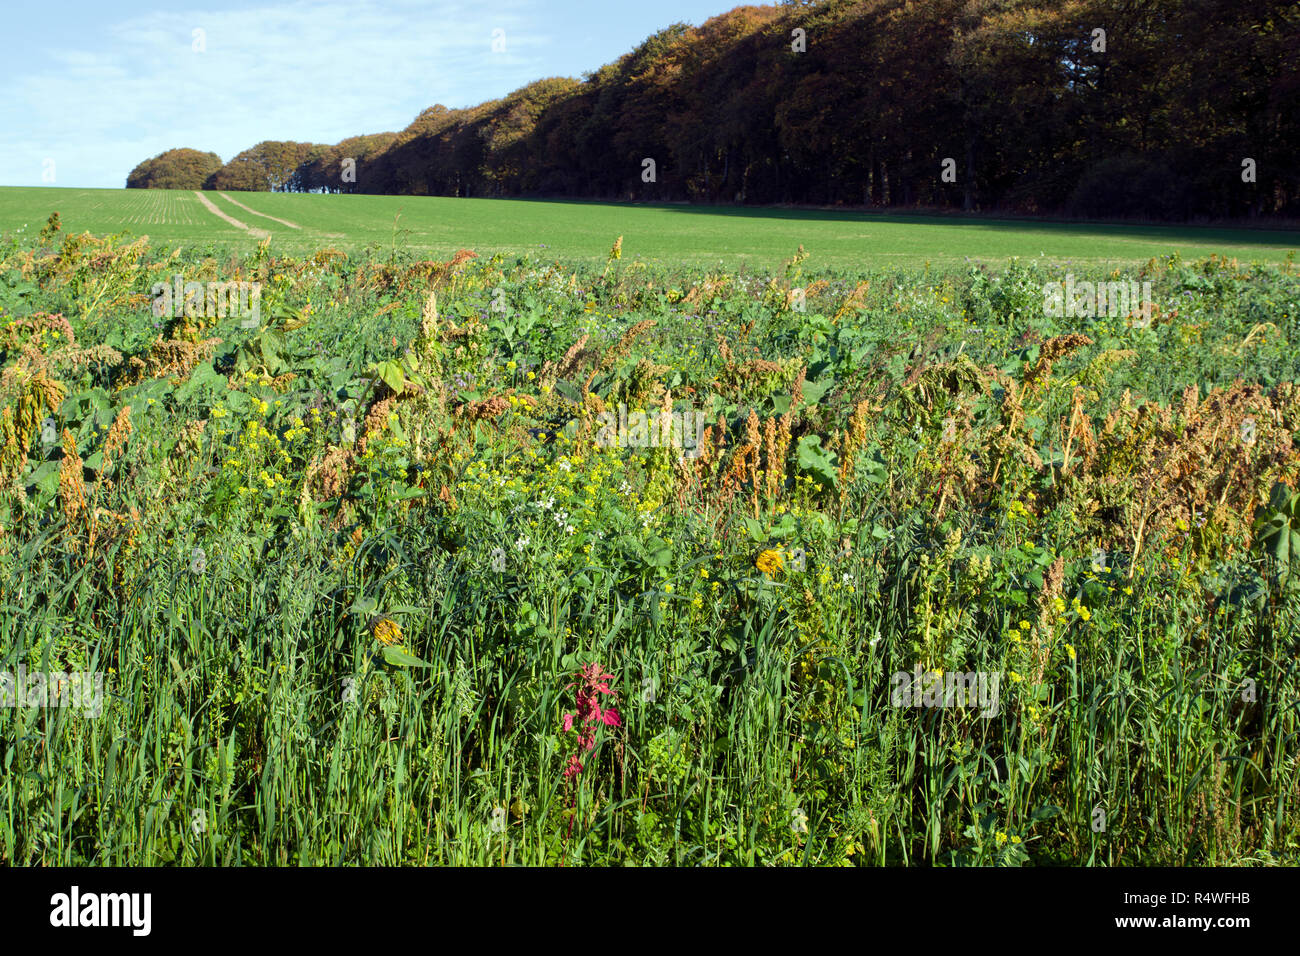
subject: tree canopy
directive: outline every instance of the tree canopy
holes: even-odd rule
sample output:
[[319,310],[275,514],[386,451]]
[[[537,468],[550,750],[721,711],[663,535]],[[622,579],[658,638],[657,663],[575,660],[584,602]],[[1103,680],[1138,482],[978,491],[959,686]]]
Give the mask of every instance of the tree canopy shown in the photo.
[[188,148],[176,148],[164,152],[137,165],[127,177],[126,186],[130,188],[201,189],[210,176],[222,167],[222,161],[216,153],[200,151]]
[[1109,216],[1127,214],[1166,218],[1300,213],[1300,6],[1277,0],[958,0],[825,0],[821,2],[739,7],[695,27],[676,23],[582,80],[551,78],[535,82],[504,98],[465,109],[428,108],[402,132],[353,137],[334,146],[265,142],[234,158],[210,179],[219,188],[317,190],[476,196],[542,195],[625,199],[936,207]]
[[263,141],[239,154],[212,175],[205,188],[225,190],[264,191],[302,191],[300,169],[312,162],[327,148],[313,144],[284,141]]

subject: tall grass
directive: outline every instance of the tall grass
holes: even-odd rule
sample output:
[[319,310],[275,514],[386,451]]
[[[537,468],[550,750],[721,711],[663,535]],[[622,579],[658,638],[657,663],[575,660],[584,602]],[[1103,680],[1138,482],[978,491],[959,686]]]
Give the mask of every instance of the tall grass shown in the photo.
[[[1061,429],[1078,387],[1092,387],[1096,429],[1130,390],[1168,406],[1186,387],[1297,381],[1296,276],[1287,270],[1165,264],[1158,272],[1166,317],[1148,329],[1105,318],[1084,324],[1093,343],[1057,360],[1031,417],[1040,468],[1007,454],[994,482],[952,480],[948,469],[983,465],[1006,425],[1002,395],[964,383],[965,360],[1023,380],[1044,341],[1066,331],[1034,310],[1044,273],[1020,267],[953,280],[827,273],[804,314],[790,310],[782,287],[678,270],[562,270],[532,261],[481,260],[435,279],[442,336],[429,337],[429,288],[390,264],[262,258],[238,264],[288,288],[266,328],[242,333],[233,320],[201,331],[224,338],[213,360],[122,388],[128,360],[186,324],[161,329],[125,296],[86,319],[39,246],[9,252],[4,322],[51,310],[70,316],[80,345],[113,344],[123,365],[65,370],[60,425],[74,432],[90,488],[107,424],[128,403],[136,430],[99,498],[122,522],[95,550],[40,466],[63,455],[30,442],[27,465],[0,493],[0,670],[101,671],[107,679],[103,716],[28,706],[0,710],[0,860],[17,865],[565,865],[615,863],[678,865],[1186,865],[1294,862],[1300,826],[1296,664],[1300,598],[1243,513],[1131,546],[1132,526],[1061,460]],[[666,452],[593,448],[569,399],[594,367],[590,395],[652,408],[667,388],[726,420],[729,454],[744,444],[748,414],[793,422],[776,493],[750,506],[760,478],[745,478],[732,499]],[[1002,675],[1000,712],[891,705],[891,675],[917,666]],[[594,661],[614,673],[620,727],[603,727],[590,753],[562,728],[578,666]],[[320,495],[307,472],[346,442],[337,414],[351,398],[372,458],[358,452],[342,492]],[[379,386],[376,365],[428,346],[418,395]],[[1246,483],[1262,503],[1274,475],[1263,462],[1265,438],[1286,453],[1297,423],[1280,397],[1281,424],[1262,438]],[[849,448],[851,412],[864,400],[873,408],[848,479],[832,477]],[[962,454],[946,458],[943,420],[975,402]],[[256,465],[238,441],[250,421],[267,425],[269,456]],[[581,374],[554,374],[583,333],[596,351]],[[1138,462],[1097,464],[1136,481],[1162,467],[1164,450]],[[601,372],[600,360],[635,322],[659,322]],[[387,396],[397,418],[366,431],[363,412]],[[483,419],[466,410],[493,397],[531,398]],[[174,443],[187,421],[209,422],[192,454]],[[169,263],[145,258],[133,280],[136,295]],[[796,367],[822,396],[802,405],[791,395]],[[256,488],[261,468],[284,473],[289,492]],[[385,617],[400,627],[399,652],[376,638]],[[731,363],[700,332],[708,324],[730,344]],[[6,370],[19,367],[26,337],[4,350]],[[837,315],[862,279],[874,282],[859,304]],[[17,408],[23,379],[12,377],[2,398]],[[1130,360],[1098,366],[1098,355],[1123,348]],[[780,554],[780,570],[761,570],[761,553]],[[1226,460],[1199,461],[1208,482]],[[57,342],[37,349],[56,370]],[[301,446],[285,434],[307,420]],[[505,288],[510,312],[490,308]]]

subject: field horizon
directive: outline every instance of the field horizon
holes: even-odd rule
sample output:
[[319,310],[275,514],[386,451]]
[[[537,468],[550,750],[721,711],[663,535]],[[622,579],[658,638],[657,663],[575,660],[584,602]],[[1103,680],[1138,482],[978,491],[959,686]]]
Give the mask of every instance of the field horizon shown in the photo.
[[66,187],[0,187],[0,222],[9,224],[2,234],[14,236],[38,229],[57,210],[65,231],[75,233],[148,235],[154,244],[248,252],[269,235],[274,249],[296,254],[328,246],[344,251],[399,248],[444,259],[463,247],[486,255],[531,253],[573,264],[602,262],[615,238],[622,235],[630,258],[738,268],[774,269],[802,245],[810,255],[809,269],[924,265],[938,271],[1023,258],[1053,265],[1132,267],[1175,251],[1188,260],[1214,255],[1251,262],[1282,263],[1300,247],[1300,232],[1268,228],[989,217],[768,206],[764,207],[662,203],[622,203],[566,199],[519,199],[134,189],[81,189]]

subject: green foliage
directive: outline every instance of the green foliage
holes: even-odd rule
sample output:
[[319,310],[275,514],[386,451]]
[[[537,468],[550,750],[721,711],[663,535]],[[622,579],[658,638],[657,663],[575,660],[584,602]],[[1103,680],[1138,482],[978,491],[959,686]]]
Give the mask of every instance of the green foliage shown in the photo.
[[1300,564],[1300,492],[1292,492],[1288,486],[1279,482],[1272,490],[1268,505],[1259,509],[1253,530],[1254,538],[1260,550],[1275,561],[1284,576],[1290,579],[1300,578],[1296,571]]
[[[137,270],[122,270],[96,245],[19,241],[0,260],[0,439],[17,472],[0,491],[0,670],[101,672],[105,708],[0,708],[0,861],[12,865],[664,864],[681,865],[1185,865],[1297,861],[1296,656],[1300,595],[1291,585],[1300,526],[1296,492],[1273,482],[1295,472],[1298,277],[1288,268],[1163,260],[1153,272],[1161,318],[1145,328],[1114,317],[1056,320],[1041,312],[1041,283],[1061,278],[1046,262],[952,276],[797,264],[802,274],[742,275],[683,266],[561,267],[548,257],[483,255],[438,280],[403,249],[301,259],[267,247],[220,263],[195,251],[141,250]],[[172,271],[265,282],[261,327],[217,317],[200,334],[221,341],[198,356],[186,322],[160,323],[132,298]],[[672,447],[604,447],[594,440],[597,413],[629,395],[726,429],[697,460]],[[893,699],[897,674],[998,674],[996,707],[904,706]],[[564,728],[579,667],[605,668],[619,722],[602,725],[586,750]],[[770,292],[772,281],[808,284],[806,320]],[[1176,511],[1196,487],[1222,495],[1230,513]],[[172,366],[136,374],[161,339]],[[1152,480],[1186,473],[1196,479],[1166,495]],[[1243,449],[1236,419],[1250,411],[1259,429]],[[1194,384],[1202,404],[1180,413]],[[42,440],[47,415],[60,440]]]

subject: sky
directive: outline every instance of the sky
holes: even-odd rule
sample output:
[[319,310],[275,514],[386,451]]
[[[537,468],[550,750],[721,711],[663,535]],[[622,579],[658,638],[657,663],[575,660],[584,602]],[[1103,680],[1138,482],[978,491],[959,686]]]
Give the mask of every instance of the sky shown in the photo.
[[627,53],[649,36],[675,22],[697,24],[741,4],[743,0],[323,0],[245,0],[241,2],[116,2],[109,0],[5,4],[6,89],[0,100],[0,186],[118,187],[136,164],[169,148],[186,147],[219,153],[224,162],[263,139],[334,143],[354,134],[400,131],[428,106],[465,107],[500,97],[537,79],[553,76],[579,77]]

